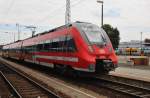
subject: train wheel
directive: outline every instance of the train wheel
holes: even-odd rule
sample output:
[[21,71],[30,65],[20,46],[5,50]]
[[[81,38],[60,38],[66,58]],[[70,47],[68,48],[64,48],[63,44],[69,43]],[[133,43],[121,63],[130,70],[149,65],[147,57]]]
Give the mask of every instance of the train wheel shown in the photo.
[[54,70],[57,74],[58,72],[59,74],[60,70],[57,64],[54,64]]
[[56,72],[64,76],[68,76],[67,77],[69,76],[70,77],[77,77],[77,75],[74,69],[72,68],[68,65],[66,65],[54,64],[54,68],[55,72]]
[[68,65],[64,74],[66,76],[76,78],[74,77],[78,77],[78,76],[77,72],[71,67],[69,66]]
[[58,64],[54,64],[54,68],[55,72],[56,72],[62,75],[63,74],[66,72],[66,66],[64,65]]

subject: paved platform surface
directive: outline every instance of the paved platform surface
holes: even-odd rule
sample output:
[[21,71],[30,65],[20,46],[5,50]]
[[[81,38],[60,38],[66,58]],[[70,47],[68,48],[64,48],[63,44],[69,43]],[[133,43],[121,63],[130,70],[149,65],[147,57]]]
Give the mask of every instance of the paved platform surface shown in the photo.
[[[149,60],[149,64],[148,64],[150,67],[150,57],[144,56],[118,56],[118,62],[119,64],[123,64],[130,65],[130,64],[134,62],[128,62],[131,61],[130,58],[148,58]],[[134,64],[132,64],[132,65],[133,65]]]
[[124,77],[131,78],[139,80],[147,81],[150,82],[150,66],[145,67],[131,66],[119,66],[115,71],[110,73],[111,75],[120,76]]

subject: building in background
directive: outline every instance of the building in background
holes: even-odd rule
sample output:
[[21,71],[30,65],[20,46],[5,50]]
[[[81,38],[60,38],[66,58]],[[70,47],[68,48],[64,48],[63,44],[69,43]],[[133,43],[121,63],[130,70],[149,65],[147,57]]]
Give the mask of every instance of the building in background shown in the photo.
[[128,42],[120,42],[120,43],[117,50],[116,51],[117,54],[124,55],[141,55],[141,53],[144,53],[144,55],[150,55],[150,43],[140,42],[142,41],[136,40],[132,40]]

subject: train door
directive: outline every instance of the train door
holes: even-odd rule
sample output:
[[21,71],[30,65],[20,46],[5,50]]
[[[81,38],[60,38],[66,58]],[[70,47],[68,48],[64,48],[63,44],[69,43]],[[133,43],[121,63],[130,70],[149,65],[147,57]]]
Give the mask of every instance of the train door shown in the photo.
[[23,60],[24,60],[24,56],[25,56],[23,45],[23,41],[21,42],[20,53],[20,59]]
[[32,59],[33,63],[36,63],[36,59],[35,55],[37,50],[37,45],[35,44],[36,45],[32,45]]

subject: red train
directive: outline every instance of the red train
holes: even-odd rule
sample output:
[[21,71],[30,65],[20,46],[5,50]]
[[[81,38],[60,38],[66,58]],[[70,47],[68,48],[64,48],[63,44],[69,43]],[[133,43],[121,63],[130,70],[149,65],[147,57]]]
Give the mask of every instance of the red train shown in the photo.
[[4,57],[8,57],[20,60],[34,63],[46,66],[52,67],[57,69],[68,70],[72,69],[75,70],[82,72],[95,73],[99,73],[104,74],[102,73],[107,73],[112,70],[114,70],[117,66],[117,58],[114,51],[111,43],[107,35],[104,30],[95,25],[90,23],[80,22],[76,22],[71,24],[66,26],[66,25],[53,29],[47,32],[35,35],[34,37],[19,41],[3,46],[3,55]]

